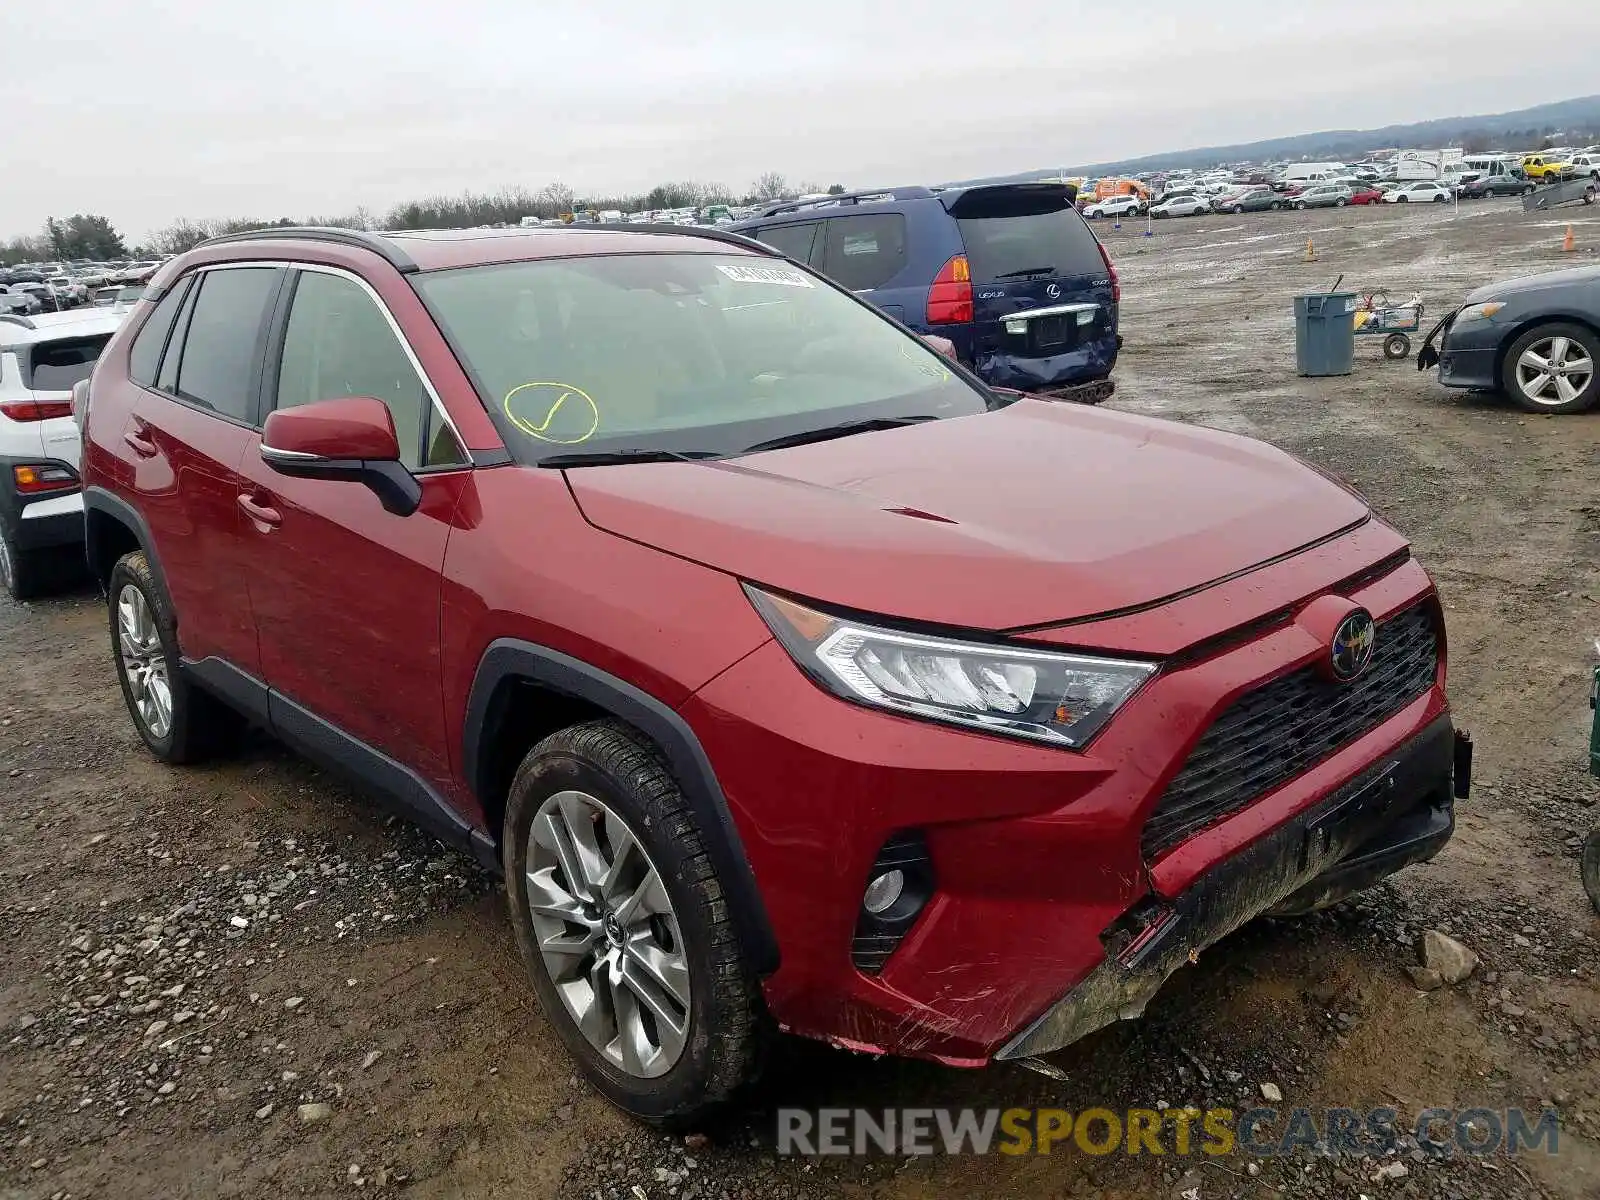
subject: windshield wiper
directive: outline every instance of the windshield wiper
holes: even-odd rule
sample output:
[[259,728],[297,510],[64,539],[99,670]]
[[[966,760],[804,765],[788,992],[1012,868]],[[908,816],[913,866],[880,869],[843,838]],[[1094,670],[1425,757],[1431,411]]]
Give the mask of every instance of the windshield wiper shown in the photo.
[[884,430],[936,420],[937,416],[928,414],[910,416],[870,418],[840,423],[780,436],[760,442],[746,448],[745,453],[753,453],[790,447],[833,439],[865,432]]
[[609,451],[577,452],[551,455],[539,460],[536,465],[542,468],[574,468],[644,462],[673,461],[693,462],[721,457],[717,453],[709,451],[674,451],[662,449],[638,448]]
[[1055,268],[1050,266],[1042,266],[1011,271],[998,274],[995,278],[1000,279],[1030,277],[1055,273]]

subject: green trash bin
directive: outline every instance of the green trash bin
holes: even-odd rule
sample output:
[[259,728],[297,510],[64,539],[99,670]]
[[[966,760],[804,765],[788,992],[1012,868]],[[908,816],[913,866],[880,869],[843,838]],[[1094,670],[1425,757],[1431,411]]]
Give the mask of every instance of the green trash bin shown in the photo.
[[1356,293],[1333,292],[1295,297],[1296,354],[1298,374],[1302,376],[1336,376],[1349,374],[1353,371],[1354,353]]

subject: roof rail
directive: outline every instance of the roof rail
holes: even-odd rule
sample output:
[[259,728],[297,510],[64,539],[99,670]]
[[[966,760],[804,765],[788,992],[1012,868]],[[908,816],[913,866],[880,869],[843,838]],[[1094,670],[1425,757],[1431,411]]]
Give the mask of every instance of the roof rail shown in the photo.
[[934,191],[922,186],[909,186],[860,190],[806,200],[783,201],[770,205],[757,214],[758,219],[786,212],[815,208],[895,200],[923,199],[933,197]]
[[636,233],[672,236],[691,236],[727,243],[774,257],[784,257],[782,252],[769,245],[746,236],[718,227],[656,223],[633,224],[612,222],[591,224],[587,223],[564,226],[567,230]]
[[420,270],[414,260],[390,241],[377,233],[338,227],[273,226],[218,236],[199,243],[196,248],[245,242],[288,239],[319,241],[361,248],[377,253],[402,273],[413,273]]
[[11,313],[0,313],[0,322],[15,324],[31,330],[37,329],[37,325],[26,315]]

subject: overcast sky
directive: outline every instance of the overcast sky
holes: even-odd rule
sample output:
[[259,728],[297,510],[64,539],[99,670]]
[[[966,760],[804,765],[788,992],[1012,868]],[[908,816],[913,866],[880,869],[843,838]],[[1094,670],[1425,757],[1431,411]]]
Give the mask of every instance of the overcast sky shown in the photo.
[[742,190],[766,169],[800,180],[858,186],[943,180],[1322,130],[1499,111],[1600,91],[1600,5],[1593,0],[1396,0],[1371,5],[1345,0],[1149,0],[1075,3],[1070,0],[806,0],[800,3],[699,0],[319,0],[4,0],[0,5],[1,111],[0,237],[35,232],[47,216],[98,211],[134,240],[178,217],[329,215],[437,193],[564,181],[581,194],[639,190],[666,179],[705,178]]

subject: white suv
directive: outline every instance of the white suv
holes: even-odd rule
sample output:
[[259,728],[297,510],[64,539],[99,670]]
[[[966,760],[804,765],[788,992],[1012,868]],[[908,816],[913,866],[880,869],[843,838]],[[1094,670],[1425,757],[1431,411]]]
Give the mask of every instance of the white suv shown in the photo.
[[1136,195],[1114,195],[1088,205],[1083,211],[1084,216],[1091,219],[1139,214],[1143,209],[1143,201]]
[[102,349],[126,314],[93,308],[24,317],[0,314],[0,582],[14,599],[26,599],[40,588],[44,552],[82,544],[84,537],[83,505],[78,473],[81,443],[71,407],[71,391],[75,383],[88,378]]

